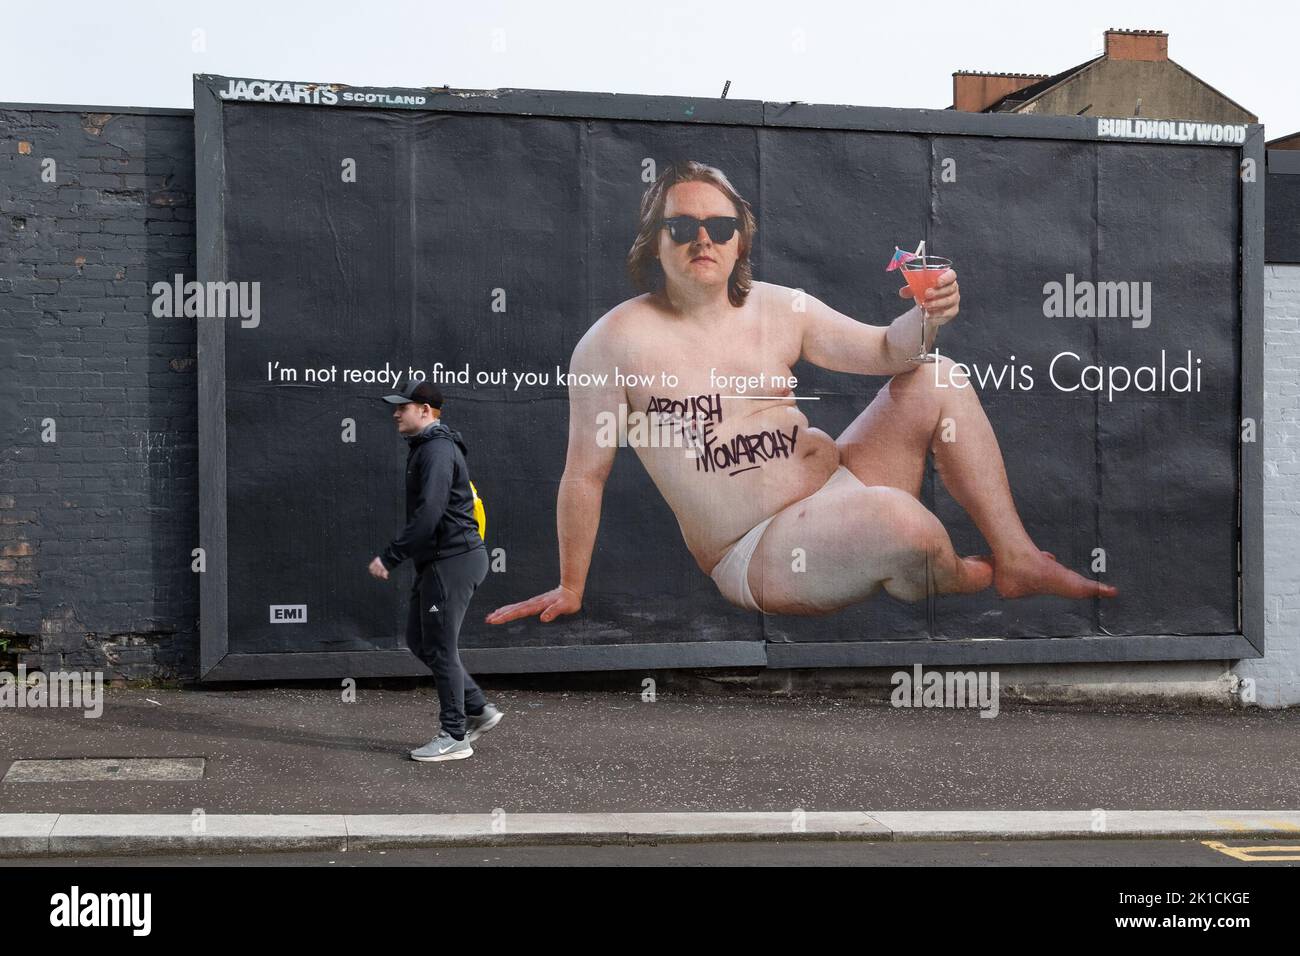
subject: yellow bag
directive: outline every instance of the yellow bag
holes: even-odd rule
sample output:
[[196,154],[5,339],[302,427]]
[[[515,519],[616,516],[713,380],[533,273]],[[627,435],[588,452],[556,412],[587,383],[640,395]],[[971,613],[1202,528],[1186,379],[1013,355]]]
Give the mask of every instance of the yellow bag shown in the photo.
[[470,483],[473,499],[473,509],[474,517],[478,526],[480,537],[485,539],[486,523],[486,516],[484,504],[478,495],[477,491],[472,481]]

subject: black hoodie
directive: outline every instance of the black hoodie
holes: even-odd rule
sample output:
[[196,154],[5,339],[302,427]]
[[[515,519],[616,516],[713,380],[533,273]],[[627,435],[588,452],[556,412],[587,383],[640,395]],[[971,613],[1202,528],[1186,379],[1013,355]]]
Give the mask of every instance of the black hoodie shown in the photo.
[[379,557],[389,571],[410,557],[418,568],[432,561],[464,553],[483,546],[473,511],[473,499],[466,462],[467,449],[459,432],[450,429],[440,421],[434,421],[416,435],[407,437],[409,447],[406,472],[406,527]]

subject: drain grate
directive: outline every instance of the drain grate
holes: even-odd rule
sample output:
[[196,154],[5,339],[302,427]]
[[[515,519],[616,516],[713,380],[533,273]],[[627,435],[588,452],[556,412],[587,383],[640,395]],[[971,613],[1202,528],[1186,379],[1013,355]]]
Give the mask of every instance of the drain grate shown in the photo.
[[62,758],[58,759],[21,759],[13,762],[3,778],[3,783],[54,783],[124,781],[183,782],[203,779],[205,768],[206,758]]

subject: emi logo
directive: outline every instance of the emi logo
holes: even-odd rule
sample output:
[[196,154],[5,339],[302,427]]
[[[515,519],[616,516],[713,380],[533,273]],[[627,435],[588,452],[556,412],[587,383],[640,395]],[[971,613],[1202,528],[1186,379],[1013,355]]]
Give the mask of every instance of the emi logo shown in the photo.
[[307,605],[270,605],[270,623],[307,623]]

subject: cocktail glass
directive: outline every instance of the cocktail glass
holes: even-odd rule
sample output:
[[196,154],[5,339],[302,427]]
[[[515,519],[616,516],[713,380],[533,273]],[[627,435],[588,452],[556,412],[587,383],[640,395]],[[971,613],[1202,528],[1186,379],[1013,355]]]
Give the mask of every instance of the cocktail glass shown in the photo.
[[922,310],[922,335],[917,354],[909,357],[909,361],[915,363],[931,363],[937,361],[937,353],[926,353],[925,348],[925,341],[930,329],[930,324],[925,307],[925,295],[928,290],[935,287],[943,273],[952,267],[952,260],[937,256],[925,255],[912,258],[905,262],[901,263],[899,267],[916,303]]

